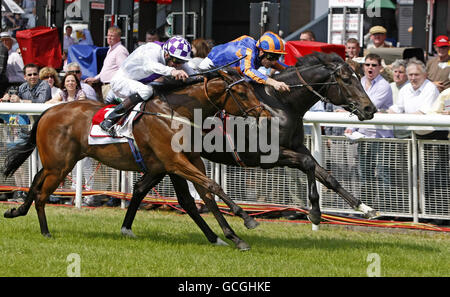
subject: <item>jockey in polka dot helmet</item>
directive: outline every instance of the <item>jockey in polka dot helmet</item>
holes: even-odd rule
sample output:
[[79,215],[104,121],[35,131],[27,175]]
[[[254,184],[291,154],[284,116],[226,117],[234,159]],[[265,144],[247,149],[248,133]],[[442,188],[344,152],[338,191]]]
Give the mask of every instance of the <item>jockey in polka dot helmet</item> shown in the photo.
[[180,36],[175,36],[167,40],[164,44],[152,42],[149,42],[137,48],[127,57],[113,77],[110,84],[111,90],[105,101],[108,103],[110,99],[120,98],[124,99],[120,104],[116,106],[100,124],[100,127],[114,136],[114,131],[113,127],[117,121],[137,104],[142,101],[149,100],[153,95],[153,88],[150,83],[158,79],[163,76],[171,76],[178,80],[186,79],[189,75],[195,72],[185,63],[191,59],[191,45],[187,40]]
[[164,50],[170,57],[174,58],[173,60],[183,61],[183,63],[189,61],[191,58],[191,45],[187,40],[180,36],[174,36],[166,41],[163,45]]

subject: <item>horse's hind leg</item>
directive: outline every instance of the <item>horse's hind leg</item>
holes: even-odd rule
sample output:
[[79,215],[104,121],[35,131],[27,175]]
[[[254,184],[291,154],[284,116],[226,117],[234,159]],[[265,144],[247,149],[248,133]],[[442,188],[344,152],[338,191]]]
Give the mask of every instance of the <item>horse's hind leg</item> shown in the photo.
[[140,204],[147,193],[156,185],[161,181],[164,175],[162,175],[155,177],[148,173],[146,173],[136,182],[134,186],[133,193],[130,203],[128,207],[124,221],[122,225],[121,232],[124,236],[135,237],[131,229],[135,216]]
[[195,204],[194,199],[191,195],[186,181],[178,176],[170,173],[170,177],[173,185],[176,192],[178,201],[180,205],[188,214],[194,221],[202,231],[210,242],[216,245],[228,245],[218,237],[211,229],[200,215],[197,209]]
[[45,211],[45,205],[49,196],[56,190],[60,183],[70,170],[63,172],[55,169],[51,170],[44,170],[43,174],[44,178],[41,189],[38,192],[36,197],[35,206],[37,213],[41,231],[41,234],[47,237],[52,237],[48,229],[47,221]]
[[24,203],[16,209],[17,208],[13,208],[8,210],[4,213],[4,217],[7,218],[14,218],[20,216],[25,216],[28,212],[28,211],[32,204],[37,194],[38,189],[42,183],[42,177],[43,169],[41,169],[35,176],[33,180],[32,184],[29,190],[25,199]]

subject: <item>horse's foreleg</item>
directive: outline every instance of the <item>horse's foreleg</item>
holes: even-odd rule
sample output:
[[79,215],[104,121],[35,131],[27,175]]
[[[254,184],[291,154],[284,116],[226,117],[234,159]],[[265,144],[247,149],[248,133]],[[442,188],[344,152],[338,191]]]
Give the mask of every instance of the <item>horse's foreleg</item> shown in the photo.
[[226,245],[212,230],[200,215],[196,207],[194,200],[189,191],[189,188],[186,181],[178,176],[170,173],[170,177],[176,193],[178,201],[180,205],[194,221],[206,236],[209,242],[216,245]]
[[280,153],[280,157],[277,165],[300,169],[302,171],[307,175],[308,185],[308,197],[311,204],[311,208],[308,216],[311,222],[315,225],[319,225],[321,221],[321,215],[319,199],[319,195],[316,184],[315,179],[315,171],[316,163],[314,159],[306,148],[306,147],[302,150],[298,151],[294,151],[287,149],[283,149]]
[[316,162],[315,171],[315,175],[318,180],[324,185],[328,188],[334,191],[340,196],[354,209],[360,211],[364,213],[365,217],[370,218],[375,217],[379,215],[377,211],[361,202],[361,200],[355,197],[344,188],[342,186],[333,176]]
[[129,205],[122,225],[121,232],[124,236],[135,237],[131,229],[134,219],[140,204],[147,193],[156,185],[161,181],[164,175],[160,175],[155,177],[148,173],[146,173],[135,183],[131,200]]
[[185,164],[176,164],[175,168],[171,172],[180,176],[185,179],[189,180],[195,184],[197,184],[202,187],[208,192],[210,192],[220,197],[230,209],[234,214],[240,217],[244,220],[244,225],[249,229],[255,228],[260,224],[250,216],[240,207],[229,198],[223,190],[216,182],[209,178],[200,170],[196,166],[204,166],[200,158],[197,159],[200,161],[193,161],[198,164],[195,166],[187,160],[186,159]]
[[244,251],[249,250],[250,246],[243,240],[237,235],[228,223],[223,215],[220,211],[216,203],[212,194],[206,191],[202,186],[194,185],[197,191],[204,201],[209,210],[212,212],[218,223],[222,229],[225,237],[233,242],[239,250]]
[[218,195],[232,210],[236,214],[243,218],[247,228],[254,228],[258,223],[245,212],[240,207],[233,203],[229,203],[231,200],[223,191],[219,185],[205,175],[204,164],[198,156],[192,163],[185,159],[182,165],[177,163],[171,164],[176,166],[174,166],[171,172],[185,179],[192,181],[194,185],[210,211],[211,211],[222,228],[226,237],[233,241],[239,250],[247,250],[251,247],[236,235],[223,216],[214,200],[212,195],[209,194],[212,193]]

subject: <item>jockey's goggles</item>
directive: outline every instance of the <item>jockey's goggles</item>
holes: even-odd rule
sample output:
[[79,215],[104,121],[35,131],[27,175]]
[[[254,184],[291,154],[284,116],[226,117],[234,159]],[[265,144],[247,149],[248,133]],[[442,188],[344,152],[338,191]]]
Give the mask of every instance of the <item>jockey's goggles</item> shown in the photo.
[[183,64],[187,62],[184,60],[182,60],[172,56],[170,56],[169,59],[169,61],[171,61],[175,64]]
[[272,53],[268,52],[265,53],[265,58],[270,61],[275,61],[279,60],[279,59],[281,56],[281,54]]

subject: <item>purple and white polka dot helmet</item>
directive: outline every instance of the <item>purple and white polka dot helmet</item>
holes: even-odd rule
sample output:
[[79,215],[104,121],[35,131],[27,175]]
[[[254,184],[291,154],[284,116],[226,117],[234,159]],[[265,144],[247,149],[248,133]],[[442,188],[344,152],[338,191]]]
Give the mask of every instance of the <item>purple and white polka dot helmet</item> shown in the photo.
[[163,45],[163,49],[169,53],[169,55],[182,60],[187,61],[191,59],[191,46],[189,42],[181,36],[174,36],[167,40]]

